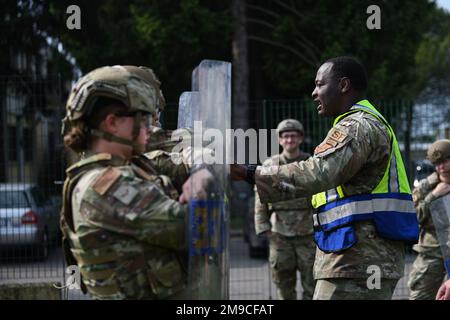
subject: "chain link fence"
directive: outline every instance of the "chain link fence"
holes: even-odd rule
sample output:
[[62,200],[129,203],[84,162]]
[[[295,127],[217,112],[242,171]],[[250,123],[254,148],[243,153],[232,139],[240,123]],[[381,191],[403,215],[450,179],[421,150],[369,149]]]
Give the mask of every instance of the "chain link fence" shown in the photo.
[[[65,166],[65,155],[60,132],[68,86],[58,76],[45,78],[18,76],[0,76],[0,256],[0,299],[23,298],[88,299],[72,286],[75,274],[66,269],[60,245],[59,214]],[[267,241],[258,238],[259,252],[255,251],[251,239],[255,238],[252,222],[253,203],[252,190],[246,186],[233,193],[234,208],[232,212],[230,252],[230,299],[277,299],[276,291],[272,281],[267,261]],[[374,102],[392,125],[397,135],[408,170],[411,183],[425,174],[416,168],[422,164],[428,144],[438,138],[450,138],[449,106],[417,105],[407,101]],[[318,118],[314,105],[310,101],[292,100],[266,100],[250,102],[250,116],[249,128],[275,128],[280,121],[286,118],[300,119],[305,128],[305,141],[301,148],[310,153],[322,141],[333,122],[329,119]],[[406,283],[414,256],[410,251],[405,269],[406,276],[398,283],[395,298],[406,299],[408,295]],[[176,128],[177,110],[176,104],[169,104],[160,120],[170,130]],[[297,289],[301,292],[300,282]]]

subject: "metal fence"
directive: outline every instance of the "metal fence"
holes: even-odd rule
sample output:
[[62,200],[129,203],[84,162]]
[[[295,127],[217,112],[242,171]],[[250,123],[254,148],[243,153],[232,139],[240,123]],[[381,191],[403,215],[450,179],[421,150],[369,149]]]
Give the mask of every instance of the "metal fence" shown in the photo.
[[[52,285],[64,286],[70,278],[63,260],[60,244],[59,219],[62,183],[64,179],[65,157],[60,130],[68,86],[58,77],[40,77],[0,76],[0,268],[0,299],[13,298],[10,292],[15,289],[24,290],[25,286],[40,285],[50,288],[52,293],[49,297],[68,299],[88,299],[77,290],[55,289]],[[449,137],[449,107],[426,105],[417,106],[409,102],[390,102],[379,104],[395,130],[401,146],[404,159],[408,165],[411,182],[416,178],[415,161],[423,160],[428,143],[438,138]],[[275,288],[272,282],[266,258],[251,258],[242,231],[252,207],[250,190],[246,187],[247,193],[235,193],[234,197],[245,204],[231,216],[233,229],[230,250],[230,299],[277,299]],[[325,136],[331,125],[331,120],[319,118],[312,102],[297,100],[266,100],[251,102],[250,107],[250,128],[275,128],[278,122],[285,118],[296,118],[305,125],[306,139],[302,148],[311,153],[313,149]],[[176,126],[177,107],[169,104],[161,120],[169,130]],[[407,298],[406,276],[399,284],[395,298]],[[410,253],[406,270],[408,275],[413,257]],[[20,296],[31,298],[43,298],[39,295]]]
[[[409,101],[375,101],[374,104],[390,123],[396,134],[412,188],[421,179],[426,177],[434,168],[425,161],[427,146],[437,139],[450,138],[450,105],[440,105],[424,104],[416,105]],[[253,215],[252,189],[249,195],[240,197],[248,200],[248,206],[243,215],[232,211],[234,218],[238,219],[243,216],[244,237],[247,241],[247,248],[243,249],[237,244],[234,248],[241,248],[240,252],[233,251],[233,240],[231,254],[231,273],[232,277],[231,288],[240,293],[235,297],[249,297],[257,299],[266,299],[277,298],[275,287],[267,280],[271,277],[267,263],[267,251],[262,250],[268,242],[255,237],[252,223]],[[332,119],[318,117],[315,104],[307,100],[265,100],[252,102],[250,114],[254,115],[250,126],[258,128],[275,128],[280,121],[287,118],[293,118],[301,121],[305,129],[305,140],[300,149],[312,154],[314,149],[325,137],[332,124]],[[398,283],[394,295],[394,299],[407,299],[409,295],[407,284],[408,278],[416,254],[409,248],[407,254],[405,268],[405,275]],[[248,266],[241,271],[233,270],[233,264]],[[245,257],[259,255],[261,259],[245,259]],[[297,289],[300,298],[301,285],[297,282]],[[240,257],[233,260],[233,253]],[[256,290],[263,285],[264,290]],[[236,238],[235,242],[240,242]]]
[[63,113],[63,84],[59,76],[42,78],[34,76],[0,76],[0,122],[1,128],[0,151],[0,279],[2,298],[11,298],[6,295],[28,298],[38,298],[42,288],[45,287],[45,292],[53,292],[47,297],[61,297],[63,292],[55,289],[52,285],[65,283],[65,268],[60,249],[59,212],[61,205],[61,188],[64,177],[64,157],[60,132],[60,125]]

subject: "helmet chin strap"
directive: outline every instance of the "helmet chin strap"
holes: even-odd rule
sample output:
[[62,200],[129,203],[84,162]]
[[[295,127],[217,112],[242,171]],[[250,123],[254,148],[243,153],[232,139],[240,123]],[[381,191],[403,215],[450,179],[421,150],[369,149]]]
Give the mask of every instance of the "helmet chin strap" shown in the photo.
[[144,152],[142,144],[138,143],[138,139],[140,132],[142,113],[137,111],[133,119],[134,121],[132,135],[132,140],[131,140],[117,136],[105,131],[98,129],[89,129],[90,134],[99,138],[109,141],[114,142],[132,147],[133,151],[133,155],[139,155]]
[[132,135],[133,139],[132,143],[133,151],[133,155],[139,155],[143,153],[144,151],[145,145],[142,149],[142,145],[138,143],[138,138],[140,134],[140,132],[142,121],[142,111],[141,113],[140,111],[135,114],[134,119],[133,130]]

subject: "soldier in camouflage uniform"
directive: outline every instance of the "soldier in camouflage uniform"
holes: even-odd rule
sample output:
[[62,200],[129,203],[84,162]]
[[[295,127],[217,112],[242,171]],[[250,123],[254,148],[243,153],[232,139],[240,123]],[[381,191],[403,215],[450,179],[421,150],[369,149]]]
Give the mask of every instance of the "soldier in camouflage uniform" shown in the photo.
[[[314,156],[307,160],[280,166],[254,168],[232,165],[232,178],[236,180],[242,179],[256,184],[261,202],[270,203],[314,194],[313,203],[319,212],[314,215],[315,241],[318,246],[314,267],[316,285],[313,299],[391,299],[397,282],[404,274],[405,241],[414,241],[418,233],[418,227],[407,179],[395,137],[388,123],[370,103],[364,99],[367,82],[364,67],[355,59],[348,57],[338,57],[327,61],[318,70],[315,81],[316,86],[312,94],[314,101],[318,103],[319,115],[336,117],[334,125],[323,142],[315,149]],[[403,228],[397,228],[393,215],[398,216]],[[390,199],[389,185],[397,192],[394,198]],[[374,285],[371,270],[375,270],[374,276],[379,280],[379,285]],[[386,206],[386,211],[376,211],[374,206]],[[376,199],[380,196],[384,197],[381,202]]]
[[[179,193],[181,188],[188,178],[190,170],[192,166],[188,162],[185,154],[184,159],[182,154],[175,154],[172,152],[177,144],[181,142],[185,144],[189,144],[191,131],[187,129],[167,130],[163,129],[159,121],[160,117],[160,113],[165,109],[165,100],[161,91],[158,91],[158,98],[161,102],[157,107],[153,119],[152,127],[149,130],[149,138],[146,144],[144,156],[146,157],[153,168],[160,174],[169,177],[173,185]],[[150,86],[160,86],[155,81],[152,71],[145,67],[141,66],[140,67],[129,65],[123,67],[133,75],[138,77],[144,81]],[[180,162],[171,161],[175,158],[183,158]]]
[[[258,193],[255,192],[255,228],[258,235],[265,234],[269,236],[269,260],[272,272],[272,276],[278,290],[279,299],[287,299],[294,300],[298,297],[296,293],[297,269],[301,274],[303,290],[303,299],[311,301],[314,290],[313,267],[316,248],[313,238],[311,199],[308,197],[270,204],[261,204]],[[304,134],[303,124],[294,119],[288,119],[280,122],[277,128],[280,144],[283,148],[282,154],[273,156],[264,162],[262,166],[269,166],[277,164],[285,164],[308,159],[310,155],[301,151],[299,147],[303,140]]]
[[450,140],[438,140],[429,147],[427,154],[428,159],[435,165],[436,171],[425,179],[421,180],[419,184],[413,191],[413,198],[417,213],[420,229],[419,242],[413,247],[418,254],[411,271],[408,284],[410,289],[410,300],[434,300],[446,273],[444,265],[444,261],[430,211],[430,204],[436,199],[450,193]]
[[157,168],[158,172],[170,177],[176,189],[180,192],[183,184],[189,176],[190,171],[194,162],[194,156],[201,156],[201,153],[211,152],[203,148],[194,155],[194,148],[191,147],[191,142],[193,133],[191,129],[184,128],[173,130],[165,130],[158,128],[153,132],[157,134],[157,138],[152,139],[152,135],[150,138],[151,143],[147,144],[147,152],[143,155],[149,160],[153,167]]
[[79,80],[72,90],[66,106],[67,112],[64,122],[65,130],[64,145],[81,154],[81,160],[68,169],[63,194],[63,207],[61,221],[64,251],[67,263],[79,265],[82,281],[82,289],[97,299],[169,299],[188,298],[186,287],[186,224],[187,208],[176,201],[178,194],[166,176],[159,175],[146,158],[141,156],[147,142],[149,129],[156,111],[163,103],[158,81],[149,68],[145,70],[152,79],[152,84],[121,66],[97,68]]

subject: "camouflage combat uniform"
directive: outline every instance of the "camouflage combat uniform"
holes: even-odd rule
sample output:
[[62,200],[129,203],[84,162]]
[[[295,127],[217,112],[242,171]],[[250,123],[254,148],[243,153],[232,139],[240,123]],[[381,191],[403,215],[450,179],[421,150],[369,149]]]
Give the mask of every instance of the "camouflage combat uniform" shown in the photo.
[[[297,295],[295,290],[297,279],[296,274],[298,269],[301,274],[303,293],[303,299],[308,300],[312,299],[315,283],[313,276],[313,267],[316,248],[312,235],[313,234],[312,219],[312,208],[310,198],[301,198],[284,202],[279,202],[267,205],[268,204],[261,204],[257,191],[255,194],[255,228],[258,235],[270,230],[272,231],[269,241],[270,250],[269,259],[272,272],[272,276],[278,290],[278,295],[280,299],[296,299]],[[294,159],[289,159],[283,155],[276,155],[265,161],[263,165],[268,166],[275,164],[285,164],[308,159],[310,155],[302,152],[300,156]]]
[[425,179],[421,180],[418,186],[413,191],[413,198],[417,213],[420,229],[419,239],[418,244],[414,245],[414,250],[419,253],[415,261],[409,277],[408,285],[410,289],[410,300],[434,300],[446,273],[443,261],[444,261],[435,230],[430,212],[430,205],[432,201],[436,199],[432,193],[433,189],[437,186],[440,181],[437,173],[433,173]]
[[84,285],[94,299],[152,299],[183,298],[183,291],[186,286],[186,216],[187,208],[176,201],[178,194],[170,185],[168,178],[151,173],[150,167],[142,157],[136,158],[129,162],[108,154],[104,153],[90,156],[75,164],[67,170],[68,177],[65,184],[63,215],[61,223],[64,233],[69,239],[65,239],[66,258],[72,254],[79,266]]
[[[144,154],[144,155],[159,174],[163,175],[168,176],[173,184],[177,191],[181,193],[184,182],[188,179],[190,171],[190,166],[183,163],[177,164],[172,161],[174,154],[163,150],[154,150]],[[174,155],[178,157],[180,155]]]
[[[152,167],[160,174],[170,177],[172,183],[175,187],[180,194],[182,186],[188,178],[196,157],[200,157],[204,154],[213,152],[207,148],[194,149],[191,145],[192,133],[190,129],[182,128],[172,131],[159,128],[154,132],[150,134],[150,142],[147,146],[147,151],[144,155],[149,161]],[[178,152],[173,152],[174,149]],[[174,148],[178,145],[178,148]]]
[[[255,178],[260,198],[266,202],[274,202],[293,198],[306,194],[310,195],[342,185],[345,195],[369,194],[382,178],[388,164],[391,146],[387,128],[375,117],[367,113],[359,111],[348,115],[331,130],[322,144],[317,147],[313,157],[305,161],[293,163],[285,166],[258,169]],[[313,299],[391,299],[396,284],[404,273],[405,246],[403,242],[389,240],[378,236],[373,222],[367,220],[353,223],[358,241],[354,246],[338,253],[326,253],[317,249],[314,267],[314,276],[317,281]],[[369,276],[368,268],[373,265],[378,266],[381,272],[381,288],[369,290],[366,282]],[[291,184],[295,188],[287,190],[284,185]],[[338,141],[332,136],[339,136]]]
[[147,152],[149,152],[157,150],[163,150],[169,152],[171,152],[173,148],[176,144],[176,142],[171,140],[172,135],[173,131],[171,130],[166,130],[159,127],[155,127],[150,133],[150,137],[147,144],[146,149]]

